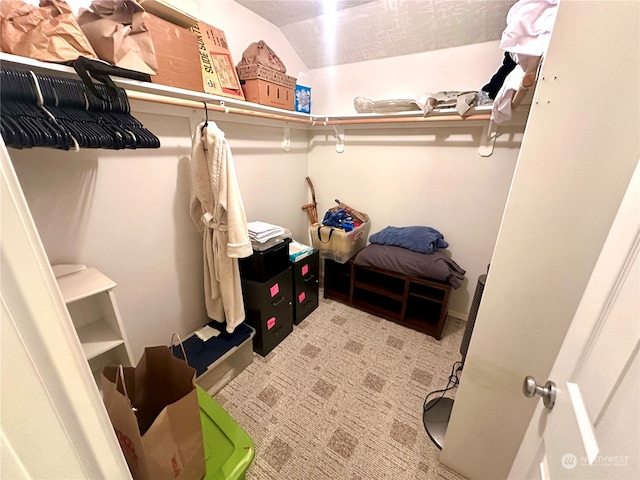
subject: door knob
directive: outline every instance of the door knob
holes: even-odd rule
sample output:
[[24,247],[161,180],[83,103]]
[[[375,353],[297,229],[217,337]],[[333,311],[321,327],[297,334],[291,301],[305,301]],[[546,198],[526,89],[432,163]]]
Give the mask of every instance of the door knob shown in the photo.
[[544,387],[538,385],[535,379],[531,376],[526,376],[523,385],[523,394],[529,398],[534,397],[536,394],[543,398],[544,406],[549,409],[552,409],[555,403],[557,391],[556,384],[552,381],[547,381]]

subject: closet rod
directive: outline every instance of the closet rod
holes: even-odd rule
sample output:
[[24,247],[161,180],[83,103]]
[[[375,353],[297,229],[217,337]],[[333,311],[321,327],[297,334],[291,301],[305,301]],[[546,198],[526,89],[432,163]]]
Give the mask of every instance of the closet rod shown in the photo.
[[[447,122],[454,121],[458,122],[473,121],[488,121],[492,118],[490,113],[474,114],[464,117],[457,115],[411,116],[395,117],[366,118],[332,119],[328,117],[312,117],[304,118],[250,110],[234,107],[230,107],[213,104],[207,104],[208,110],[221,113],[225,113],[286,122],[302,124],[310,126],[355,125],[366,125],[400,123]],[[168,105],[199,109],[203,109],[203,102],[176,98],[162,95],[131,90],[127,90],[128,99],[144,101]]]
[[351,119],[346,119],[324,120],[320,117],[313,119],[310,124],[319,126],[328,125],[328,126],[335,125],[368,124],[395,123],[413,123],[432,122],[455,121],[482,121],[491,119],[491,113],[487,114],[480,114],[470,115],[466,117],[462,117],[455,115],[446,115],[422,117],[423,116],[409,117],[394,117]]
[[[306,118],[299,118],[276,114],[248,110],[235,107],[229,107],[212,104],[207,104],[207,109],[210,111],[255,117],[264,119],[275,120],[294,123],[299,123],[308,125],[312,122]],[[199,110],[203,110],[203,102],[190,100],[181,99],[154,94],[142,92],[127,90],[127,94],[130,100],[137,100],[158,103],[167,105],[194,108]]]

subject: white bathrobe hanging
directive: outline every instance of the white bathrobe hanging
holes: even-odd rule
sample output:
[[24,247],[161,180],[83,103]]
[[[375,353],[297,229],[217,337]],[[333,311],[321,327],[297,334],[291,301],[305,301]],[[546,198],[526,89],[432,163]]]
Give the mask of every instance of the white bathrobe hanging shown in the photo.
[[223,132],[213,122],[209,122],[203,130],[203,124],[198,125],[192,141],[191,167],[192,189],[190,211],[192,219],[203,236],[204,284],[206,309],[209,317],[214,320],[227,323],[226,330],[230,333],[244,320],[245,315],[239,270],[237,259],[249,256],[253,253],[249,238],[246,218],[230,148]]

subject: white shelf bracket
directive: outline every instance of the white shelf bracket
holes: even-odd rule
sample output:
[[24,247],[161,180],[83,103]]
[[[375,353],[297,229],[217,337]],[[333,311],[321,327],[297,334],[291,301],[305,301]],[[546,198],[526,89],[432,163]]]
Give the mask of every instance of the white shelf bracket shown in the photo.
[[494,149],[495,141],[497,137],[497,131],[498,127],[492,116],[489,123],[483,127],[481,142],[478,150],[478,154],[483,157],[487,157],[492,155]]
[[283,151],[288,152],[290,152],[291,148],[291,131],[290,127],[286,126],[283,129],[283,138],[282,147]]
[[336,145],[336,152],[339,153],[343,153],[345,149],[345,133],[343,128],[338,129],[335,125],[333,128],[335,133]]

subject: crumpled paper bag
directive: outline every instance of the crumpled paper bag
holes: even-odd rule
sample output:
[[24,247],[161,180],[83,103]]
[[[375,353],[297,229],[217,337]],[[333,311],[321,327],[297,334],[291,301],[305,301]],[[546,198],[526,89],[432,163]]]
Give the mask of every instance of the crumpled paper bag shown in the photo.
[[274,51],[262,40],[258,42],[254,42],[249,45],[243,53],[241,61],[238,64],[238,66],[245,65],[259,64],[282,73],[286,73],[286,68],[284,64]]
[[153,75],[158,73],[158,67],[155,50],[151,35],[145,23],[146,12],[138,3],[132,0],[94,0],[89,9],[82,12],[78,18],[78,23],[100,59],[120,67]]
[[27,4],[21,0],[1,0],[0,5],[1,50],[5,52],[42,61],[59,62],[73,60],[81,56],[92,58],[98,58],[91,45],[79,26],[69,5],[62,0],[42,0],[39,7]]

